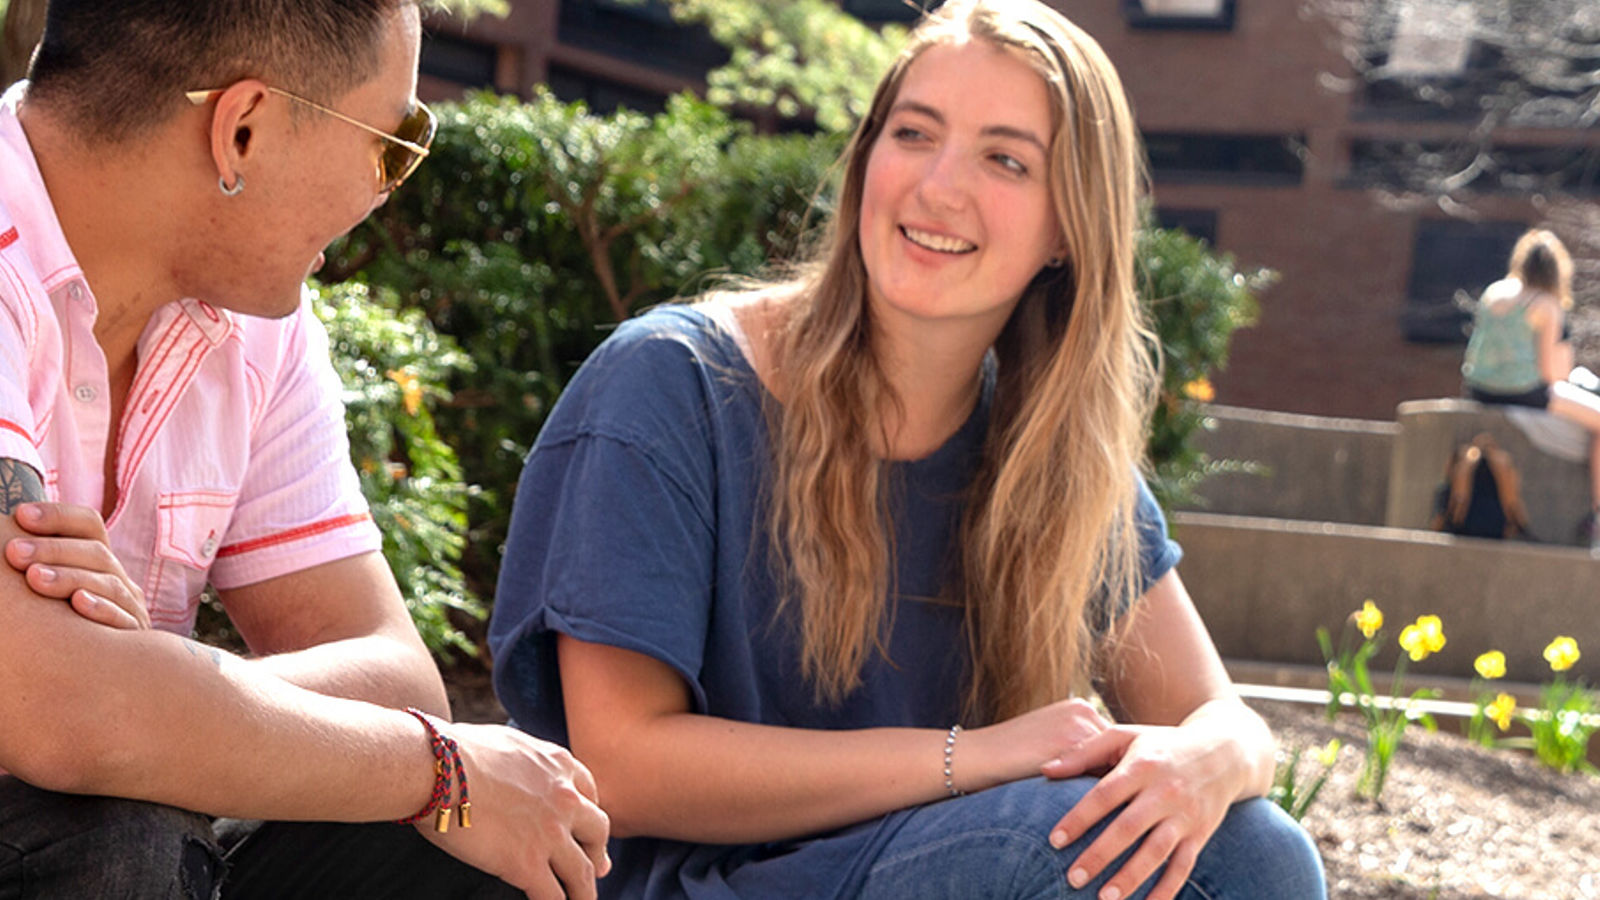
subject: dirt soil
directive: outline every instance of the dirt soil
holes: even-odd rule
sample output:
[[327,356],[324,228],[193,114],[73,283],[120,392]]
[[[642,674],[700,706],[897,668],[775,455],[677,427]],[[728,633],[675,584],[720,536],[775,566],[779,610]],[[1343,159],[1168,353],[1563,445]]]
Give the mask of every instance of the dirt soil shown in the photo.
[[[1560,775],[1523,752],[1483,749],[1458,734],[1411,728],[1392,765],[1380,805],[1352,797],[1361,767],[1365,731],[1353,716],[1327,724],[1320,708],[1288,703],[1252,702],[1272,726],[1281,747],[1321,748],[1334,736],[1344,744],[1328,782],[1303,822],[1325,856],[1331,898],[1358,898],[1464,900],[1482,898],[1537,898],[1541,900],[1587,900],[1600,897],[1600,778],[1582,774]],[[1321,769],[1309,756],[1301,762],[1301,775]]]
[[[1270,722],[1281,747],[1320,749],[1336,736],[1344,745],[1328,781],[1303,823],[1319,845],[1328,871],[1329,896],[1337,900],[1600,900],[1600,777],[1556,774],[1523,752],[1483,749],[1457,734],[1412,728],[1393,762],[1381,804],[1355,799],[1352,792],[1361,768],[1364,732],[1353,716],[1326,723],[1320,707],[1255,700],[1252,704]],[[488,675],[476,667],[460,667],[447,673],[446,682],[456,717],[464,721],[503,722],[507,715],[494,698]],[[1302,777],[1321,768],[1308,754],[1301,764]]]

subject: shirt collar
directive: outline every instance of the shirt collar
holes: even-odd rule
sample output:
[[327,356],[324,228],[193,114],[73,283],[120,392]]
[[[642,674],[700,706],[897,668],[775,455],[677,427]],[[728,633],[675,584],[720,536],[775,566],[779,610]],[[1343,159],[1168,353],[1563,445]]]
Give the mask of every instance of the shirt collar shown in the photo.
[[[46,291],[50,291],[83,274],[60,227],[35,157],[17,114],[29,84],[25,80],[13,84],[0,98],[0,220],[8,213],[12,224],[23,237],[21,242]],[[212,346],[221,344],[233,326],[230,313],[199,300],[185,299],[176,302],[182,311],[195,323]]]
[[17,113],[26,92],[28,81],[14,83],[0,98],[0,204],[21,236],[21,242],[36,273],[47,290],[52,290],[70,279],[83,276],[81,270],[66,240],[56,217],[34,155]]

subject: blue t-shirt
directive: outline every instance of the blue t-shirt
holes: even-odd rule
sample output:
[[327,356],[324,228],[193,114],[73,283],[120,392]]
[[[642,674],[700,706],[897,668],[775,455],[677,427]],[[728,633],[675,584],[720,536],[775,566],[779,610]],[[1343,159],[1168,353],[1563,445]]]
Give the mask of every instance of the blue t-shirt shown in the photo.
[[[497,693],[519,727],[544,739],[568,743],[555,648],[556,633],[643,653],[673,667],[689,686],[695,712],[745,722],[820,730],[895,726],[945,729],[958,720],[968,659],[961,608],[941,599],[963,508],[963,496],[976,470],[988,421],[992,377],[969,420],[941,447],[925,459],[890,465],[890,514],[896,530],[896,576],[887,656],[870,654],[859,688],[835,707],[819,702],[801,671],[795,622],[775,617],[777,599],[761,497],[769,476],[763,388],[732,335],[699,309],[677,306],[658,309],[622,325],[584,364],[551,412],[521,475],[490,630]],[[645,838],[612,841],[614,871],[600,883],[602,897],[840,897],[852,895],[876,851],[901,823],[903,811],[823,836],[751,846],[700,845]],[[1175,565],[1182,551],[1166,537],[1165,519],[1141,480],[1137,512],[1144,582],[1150,585]]]

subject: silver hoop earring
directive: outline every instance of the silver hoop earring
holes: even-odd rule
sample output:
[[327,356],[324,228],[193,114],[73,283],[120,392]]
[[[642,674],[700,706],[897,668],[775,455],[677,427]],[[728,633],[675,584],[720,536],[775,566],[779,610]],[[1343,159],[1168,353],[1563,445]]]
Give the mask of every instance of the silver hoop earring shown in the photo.
[[224,196],[229,197],[237,196],[244,189],[245,183],[242,174],[235,176],[235,184],[231,187],[227,184],[224,177],[219,177],[218,182],[219,189]]

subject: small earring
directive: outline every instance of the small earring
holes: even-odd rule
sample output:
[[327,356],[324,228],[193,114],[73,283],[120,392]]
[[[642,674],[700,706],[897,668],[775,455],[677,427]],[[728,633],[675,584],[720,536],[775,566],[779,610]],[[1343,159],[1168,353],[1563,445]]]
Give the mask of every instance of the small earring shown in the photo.
[[224,177],[219,177],[218,182],[219,189],[224,196],[229,197],[237,196],[244,189],[245,183],[243,176],[240,174],[235,176],[235,181],[234,185],[230,187],[226,182]]
[[1047,261],[1046,266],[1053,269],[1062,267],[1066,262],[1066,257],[1052,257]]

